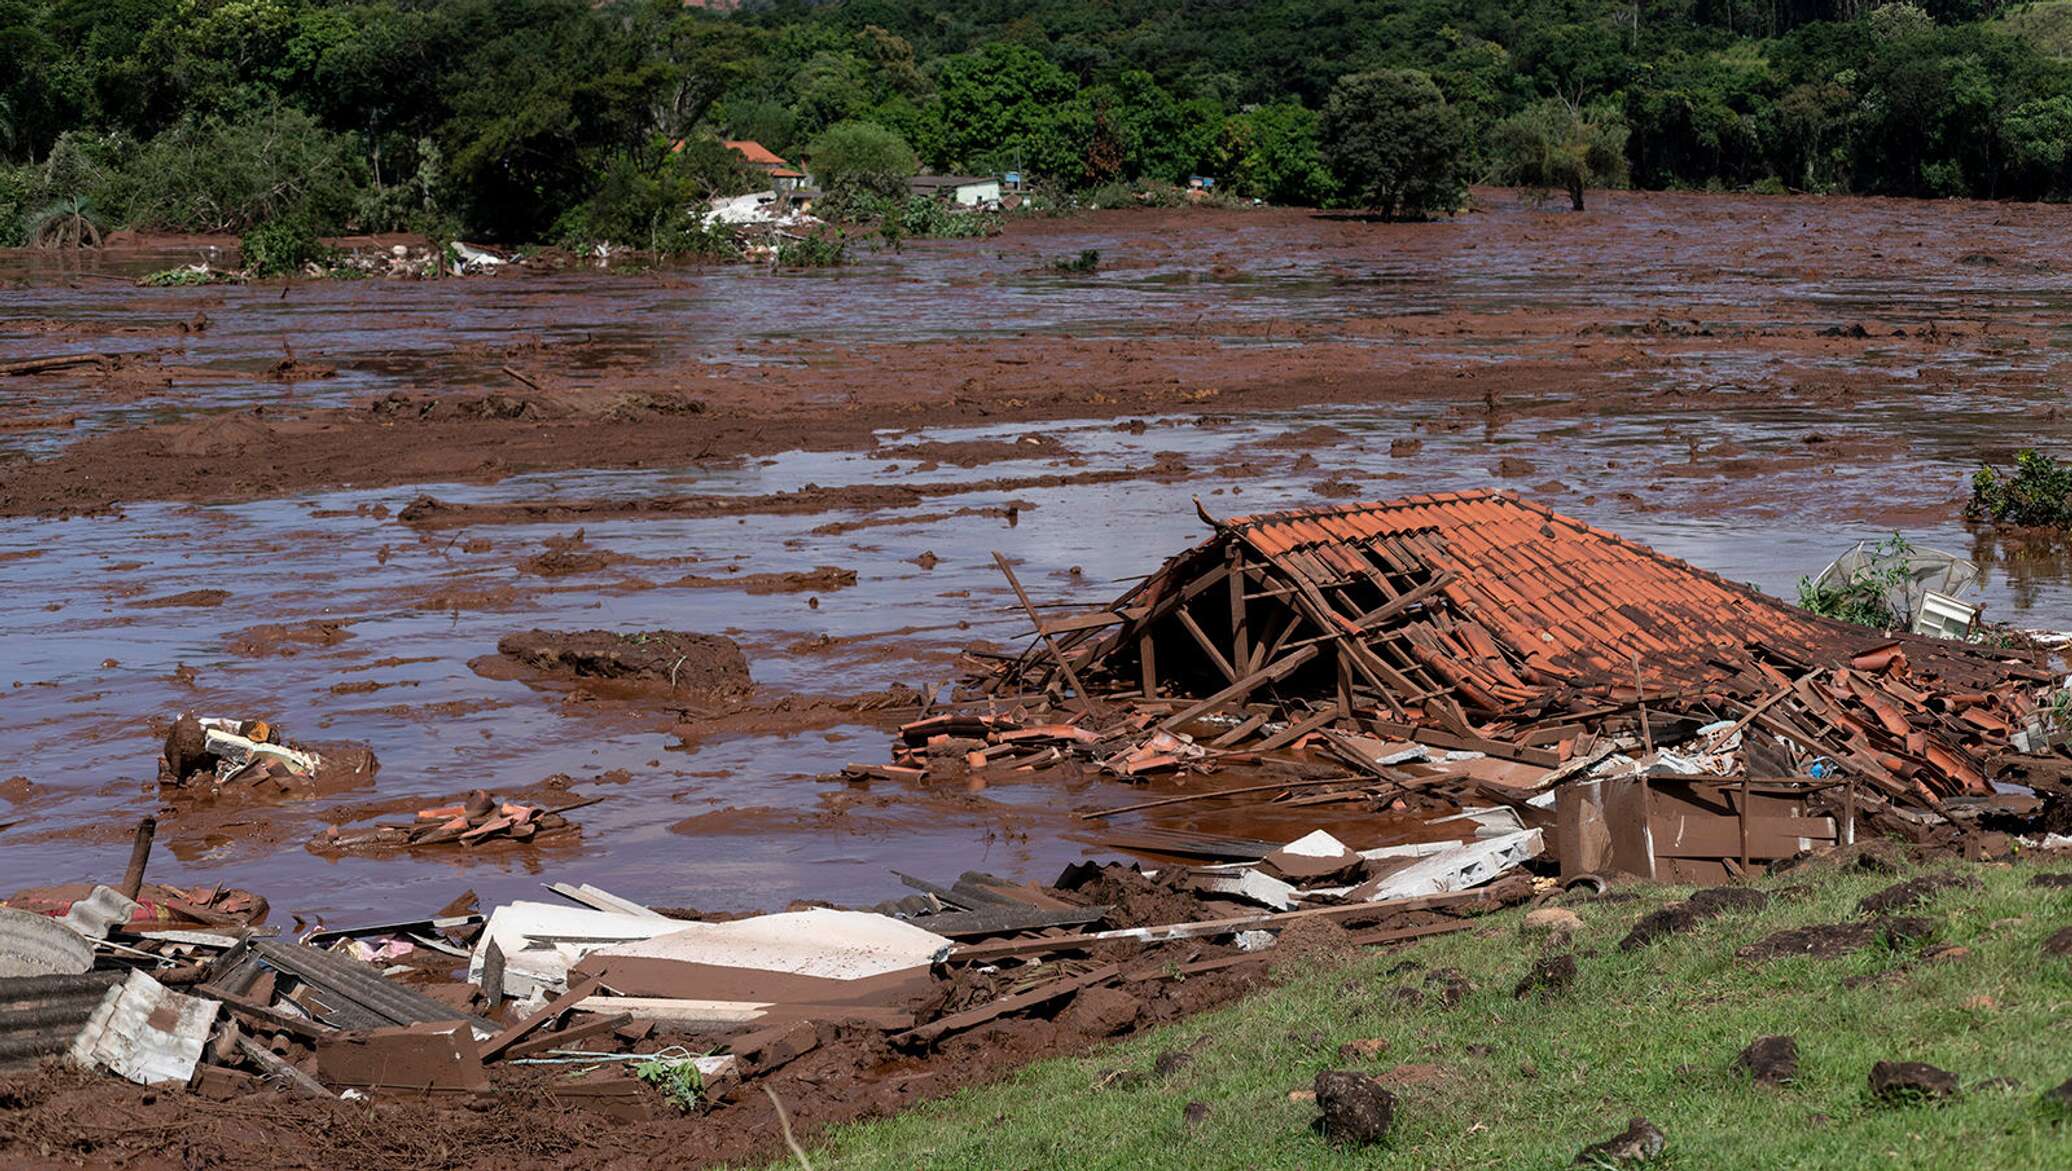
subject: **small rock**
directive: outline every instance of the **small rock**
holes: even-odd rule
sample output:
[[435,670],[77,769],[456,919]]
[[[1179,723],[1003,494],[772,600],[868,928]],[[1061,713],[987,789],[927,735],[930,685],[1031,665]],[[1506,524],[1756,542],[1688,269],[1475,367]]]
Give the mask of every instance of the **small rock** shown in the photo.
[[1858,911],[1862,914],[1883,914],[1920,905],[1942,891],[1949,889],[1978,889],[1981,884],[1974,876],[1950,873],[1928,875],[1902,882],[1866,897],[1859,902]]
[[1340,1046],[1338,1056],[1341,1061],[1360,1060],[1370,1060],[1387,1052],[1389,1042],[1384,1038],[1367,1038],[1350,1041]]
[[1577,973],[1577,966],[1573,954],[1563,953],[1545,957],[1538,961],[1514,989],[1514,997],[1520,999],[1537,994],[1544,996],[1561,994],[1573,986]]
[[2072,955],[2072,926],[2057,931],[2042,944],[2044,953],[2055,956],[2061,956]]
[[1525,915],[1520,928],[1527,933],[1539,933],[1567,931],[1571,932],[1581,927],[1582,921],[1574,912],[1559,907],[1544,907],[1532,911]]
[[1395,1106],[1395,1096],[1372,1077],[1354,1071],[1324,1070],[1315,1075],[1314,1094],[1320,1111],[1323,1132],[1330,1141],[1362,1145],[1372,1144],[1384,1138],[1392,1125]]
[[1873,1066],[1869,1076],[1870,1089],[1874,1097],[1889,1104],[1907,1104],[1953,1098],[1960,1092],[1956,1074],[1924,1063],[1880,1061]]
[[1190,1129],[1200,1126],[1208,1117],[1210,1113],[1210,1107],[1203,1102],[1193,1101],[1186,1104],[1183,1110],[1183,1120]]
[[1538,1079],[1540,1071],[1536,1064],[1530,1060],[1522,1061],[1518,1070],[1520,1076],[1529,1079]]
[[1427,973],[1425,984],[1437,988],[1440,1001],[1447,1007],[1458,1005],[1473,989],[1473,985],[1460,970],[1448,967]]
[[1618,1136],[1583,1148],[1574,1163],[1581,1166],[1634,1165],[1651,1161],[1661,1155],[1666,1146],[1666,1135],[1643,1117],[1635,1117],[1630,1120],[1627,1130]]
[[1695,929],[1701,920],[1686,903],[1676,903],[1659,909],[1641,918],[1621,941],[1619,945],[1620,950],[1630,952],[1649,945],[1658,940]]
[[1970,1087],[1970,1092],[1996,1092],[2011,1093],[2020,1091],[2023,1087],[2021,1080],[2010,1077],[2000,1076],[1981,1080]]
[[1143,1014],[1144,1006],[1141,1000],[1119,989],[1097,986],[1080,991],[1059,1018],[1060,1025],[1091,1036],[1102,1037],[1114,1036],[1134,1026]]
[[1786,1035],[1759,1036],[1738,1055],[1735,1065],[1752,1073],[1756,1085],[1784,1085],[1794,1080],[1798,1070],[1798,1053],[1795,1037]]

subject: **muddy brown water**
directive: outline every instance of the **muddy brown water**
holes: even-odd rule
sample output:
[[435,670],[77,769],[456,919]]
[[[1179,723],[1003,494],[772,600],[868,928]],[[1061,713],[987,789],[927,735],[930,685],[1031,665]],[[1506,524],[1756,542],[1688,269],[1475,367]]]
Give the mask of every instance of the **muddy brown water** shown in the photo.
[[[1006,550],[1041,600],[1099,603],[1202,534],[1192,498],[1219,515],[1263,511],[1337,493],[1364,499],[1497,484],[1780,596],[1853,542],[1894,531],[1985,564],[1988,615],[2035,628],[2072,629],[2072,554],[2064,543],[1976,535],[1956,517],[1966,475],[2020,444],[2064,445],[2062,210],[1974,205],[1619,195],[1584,219],[1534,212],[1501,195],[1459,224],[1389,227],[1290,215],[1123,214],[1024,226],[997,240],[915,245],[830,275],[691,270],[184,290],[139,290],[120,278],[186,258],[182,250],[102,256],[81,272],[17,254],[1,259],[0,361],[80,350],[159,349],[192,376],[134,394],[58,375],[0,384],[17,417],[80,416],[75,424],[0,432],[14,458],[48,455],[88,433],[254,403],[316,409],[485,377],[476,356],[537,338],[588,337],[584,356],[622,383],[674,367],[811,366],[833,345],[982,345],[1110,338],[1117,348],[1180,336],[1230,350],[1350,344],[1414,377],[1557,358],[1572,375],[1493,405],[1404,392],[1222,414],[1213,401],[1125,427],[1096,406],[1080,420],[886,430],[883,445],[1056,438],[1055,452],[963,469],[868,451],[803,451],[630,470],[568,468],[480,482],[314,490],[236,504],[129,502],[112,516],[0,519],[0,776],[29,779],[0,793],[1,888],[112,876],[134,817],[162,807],[151,778],[163,720],[180,711],[273,717],[299,738],[370,743],[383,764],[372,788],[277,806],[166,809],[153,878],[251,886],[285,911],[338,921],[435,907],[470,885],[489,903],[536,895],[540,881],[586,881],[656,904],[739,910],[806,898],[858,903],[905,893],[890,869],[946,877],[973,867],[1044,880],[1084,853],[1069,812],[1156,794],[1106,781],[1009,784],[947,795],[817,780],[849,760],[883,761],[893,714],[770,711],[713,726],[597,689],[576,696],[471,668],[504,634],[536,627],[727,631],[746,647],[763,706],[945,680],[958,647],[1025,634],[988,552]],[[1177,453],[1188,474],[1022,492],[959,489],[907,509],[585,522],[585,544],[616,559],[603,569],[547,579],[520,568],[570,525],[490,523],[418,532],[393,514],[423,492],[458,504],[675,494],[754,495],[842,485],[937,484],[1145,467]],[[331,860],[302,848],[325,823],[487,788],[522,789],[560,772],[606,801],[582,811],[578,846]],[[679,580],[811,570],[853,568],[857,585],[825,592],[756,594]],[[1292,837],[1333,814],[1222,816],[1182,806],[1163,824]],[[254,654],[234,638],[265,623],[340,622],[349,637]],[[286,341],[339,376],[285,387],[260,377]],[[1084,247],[1103,251],[1104,272],[1073,279],[1039,269]],[[1342,827],[1362,847],[1411,830],[1370,821]],[[974,373],[949,364],[922,400]],[[200,310],[211,322],[199,335],[165,333]],[[1869,338],[1821,337],[1863,321]]]

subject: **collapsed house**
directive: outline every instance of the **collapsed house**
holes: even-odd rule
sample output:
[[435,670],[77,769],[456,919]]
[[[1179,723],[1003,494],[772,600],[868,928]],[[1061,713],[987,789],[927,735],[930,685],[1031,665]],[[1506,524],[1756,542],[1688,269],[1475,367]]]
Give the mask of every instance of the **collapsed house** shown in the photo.
[[[1561,812],[1564,872],[1614,868],[1705,881],[1819,842],[1852,839],[1859,815],[1911,833],[1975,815],[2001,776],[2054,784],[2063,757],[2038,754],[2056,735],[2058,709],[2039,700],[2054,681],[2044,653],[1871,630],[1815,615],[1507,493],[1474,491],[1205,521],[1211,538],[1171,559],[1105,609],[1037,620],[1038,640],[975,682],[975,693],[998,700],[980,731],[1023,750],[1076,751],[1122,776],[1201,768],[1306,745],[1401,793],[1428,779],[1401,767],[1424,751],[1524,765],[1496,779],[1525,798],[1560,786],[1573,808]],[[903,745],[910,755],[953,716]],[[1731,836],[1706,821],[1731,820]]]

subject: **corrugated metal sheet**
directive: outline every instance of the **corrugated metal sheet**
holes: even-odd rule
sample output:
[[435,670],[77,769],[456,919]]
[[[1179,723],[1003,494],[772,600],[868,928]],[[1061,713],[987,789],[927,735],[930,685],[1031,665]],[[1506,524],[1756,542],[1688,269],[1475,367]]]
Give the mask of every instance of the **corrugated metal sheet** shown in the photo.
[[111,971],[69,975],[0,978],[0,1071],[13,1072],[33,1067],[41,1058],[65,1052],[112,987],[124,980],[124,973]]

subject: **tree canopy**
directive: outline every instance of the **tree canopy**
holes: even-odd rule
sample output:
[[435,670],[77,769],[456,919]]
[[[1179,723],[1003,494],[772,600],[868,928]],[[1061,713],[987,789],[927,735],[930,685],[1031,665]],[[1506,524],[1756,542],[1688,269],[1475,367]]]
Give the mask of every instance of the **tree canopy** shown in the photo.
[[[670,153],[673,143],[750,137],[789,157],[840,124],[870,123],[904,139],[922,166],[941,172],[1016,169],[1053,191],[1217,177],[1219,190],[1273,201],[1364,203],[1378,196],[1368,150],[1327,150],[1327,108],[1346,79],[1409,70],[1427,76],[1464,145],[1460,180],[1513,175],[1520,132],[1552,126],[1551,100],[1585,113],[1583,128],[1626,126],[1622,170],[1633,185],[2032,198],[2071,197],[2072,67],[2062,26],[2002,0],[1699,0],[1263,0],[1242,4],[1056,0],[765,0],[728,14],[652,0],[0,0],[0,243],[18,242],[26,212],[78,195],[112,223],[243,222],[283,213],[266,179],[267,142],[319,168],[293,213],[326,227],[391,228],[432,217],[475,233],[514,239],[547,236],[571,224],[641,219],[601,205],[615,193],[725,187],[725,162],[706,149]],[[43,165],[62,142],[91,163],[85,187],[54,187]],[[173,177],[162,167],[202,142],[231,146],[209,175]],[[189,214],[200,188],[229,202],[198,220]],[[1584,185],[1618,178],[1608,161]]]

